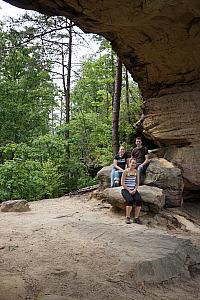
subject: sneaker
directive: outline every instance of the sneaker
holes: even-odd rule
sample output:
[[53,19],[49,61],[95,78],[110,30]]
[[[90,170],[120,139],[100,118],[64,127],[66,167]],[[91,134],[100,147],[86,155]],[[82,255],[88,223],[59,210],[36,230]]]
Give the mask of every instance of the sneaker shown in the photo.
[[140,218],[139,217],[134,219],[136,220],[134,222],[137,224],[141,224]]
[[126,224],[131,224],[131,222],[130,217],[126,217],[126,222],[125,220]]
[[119,181],[117,180],[114,181],[114,186],[117,187],[119,186]]

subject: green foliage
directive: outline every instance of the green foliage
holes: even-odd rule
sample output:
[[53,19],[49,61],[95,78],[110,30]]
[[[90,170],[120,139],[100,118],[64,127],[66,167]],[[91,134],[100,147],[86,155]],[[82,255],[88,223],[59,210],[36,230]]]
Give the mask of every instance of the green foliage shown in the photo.
[[0,144],[5,144],[9,142],[25,142],[34,137],[49,132],[50,127],[49,120],[49,114],[52,108],[55,104],[54,96],[56,92],[52,81],[50,77],[50,68],[48,62],[43,60],[42,54],[40,49],[37,45],[33,46],[25,46],[20,44],[19,37],[12,33],[0,31],[0,58],[1,62],[0,69],[0,138]]
[[[120,140],[120,144],[124,144],[124,146],[128,149],[126,150],[131,150],[134,142],[135,130],[134,124],[138,121],[142,113],[142,99],[137,85],[133,82],[132,81],[129,87],[129,106],[127,106],[127,104],[125,94],[125,87],[122,88],[121,102],[120,107],[119,131]],[[130,123],[128,118],[130,118]]]
[[113,63],[110,54],[106,54],[97,59],[90,59],[83,63],[82,69],[78,78],[72,94],[71,100],[73,103],[73,110],[81,110],[86,113],[92,111],[99,115],[105,114],[107,116],[109,112],[111,112],[112,97],[113,89],[114,79],[112,75],[112,65]]
[[75,117],[71,120],[70,125],[70,131],[73,138],[71,140],[71,147],[72,153],[76,152],[79,156],[85,163],[88,167],[91,165],[98,166],[102,166],[111,163],[112,157],[112,145],[110,142],[111,132],[111,128],[110,124],[105,123],[100,120],[97,120],[97,115],[93,112],[88,113],[77,113]]
[[[77,157],[77,153],[74,153],[69,159],[68,154],[70,143],[60,133],[54,136],[50,135],[41,136],[27,144],[23,143],[19,144],[8,144],[0,149],[3,154],[4,163],[0,167],[0,201],[4,201],[8,199],[19,199],[36,200],[44,198],[57,197],[71,191],[85,186],[91,184],[95,181],[87,175],[86,167],[83,164]],[[71,140],[71,146],[74,144]],[[73,148],[69,150],[72,152]]]
[[79,152],[83,160],[87,166],[93,165],[96,166],[109,164],[112,160],[112,145],[111,141],[112,135],[111,126],[112,122],[111,118],[112,110],[112,99],[114,79],[112,75],[113,61],[109,52],[96,59],[89,59],[85,61],[81,70],[79,78],[77,81],[71,96],[72,106],[72,118],[70,124],[70,130],[71,134],[76,140],[76,145],[80,148]]
[[59,195],[59,189],[61,182],[61,177],[57,169],[50,161],[42,164],[39,162],[31,160],[21,160],[17,159],[15,160],[7,161],[2,165],[0,165],[0,201],[4,201],[10,199],[19,199],[36,200],[40,199]]

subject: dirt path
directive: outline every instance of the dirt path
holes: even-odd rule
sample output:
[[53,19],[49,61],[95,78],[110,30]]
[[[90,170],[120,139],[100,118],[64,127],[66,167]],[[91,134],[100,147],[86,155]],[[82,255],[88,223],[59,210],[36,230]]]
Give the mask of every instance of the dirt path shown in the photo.
[[[200,274],[190,278],[184,278],[161,284],[151,285],[136,285],[128,278],[121,280],[116,275],[115,269],[119,262],[120,256],[113,252],[112,240],[108,241],[101,238],[102,232],[95,232],[92,224],[98,224],[111,229],[113,224],[119,231],[126,230],[123,216],[112,212],[108,205],[99,203],[94,200],[88,200],[88,196],[64,197],[57,199],[44,200],[31,203],[31,211],[26,213],[0,213],[0,296],[0,300],[17,300],[21,299],[38,300],[59,300],[82,299],[86,300],[101,299],[127,300],[132,299],[142,300],[153,299],[179,299],[186,300],[200,299]],[[132,224],[129,230],[135,230],[148,233],[148,227]]]

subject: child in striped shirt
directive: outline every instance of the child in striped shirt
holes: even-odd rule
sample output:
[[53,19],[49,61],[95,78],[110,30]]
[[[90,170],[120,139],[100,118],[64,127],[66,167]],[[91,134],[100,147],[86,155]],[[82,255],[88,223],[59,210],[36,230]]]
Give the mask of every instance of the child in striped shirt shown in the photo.
[[130,216],[132,209],[134,202],[135,204],[135,223],[140,224],[141,224],[139,217],[140,212],[142,203],[141,197],[138,191],[137,192],[137,188],[139,185],[139,177],[137,173],[137,163],[135,159],[130,159],[130,167],[124,170],[121,181],[123,188],[121,192],[124,199],[125,199],[126,203],[126,223],[129,224],[131,223]]

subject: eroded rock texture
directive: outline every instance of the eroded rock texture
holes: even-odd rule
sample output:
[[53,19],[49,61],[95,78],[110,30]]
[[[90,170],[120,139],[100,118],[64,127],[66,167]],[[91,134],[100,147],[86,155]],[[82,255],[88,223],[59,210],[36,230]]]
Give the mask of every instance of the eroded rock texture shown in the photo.
[[64,15],[71,19],[86,32],[98,33],[110,40],[114,48],[134,78],[139,84],[145,100],[144,113],[144,132],[149,137],[162,145],[168,146],[173,145],[181,147],[181,151],[169,150],[168,156],[183,169],[187,189],[200,189],[200,100],[200,62],[199,58],[200,46],[200,0],[176,0],[172,1],[158,0],[104,0],[100,1],[92,0],[85,1],[67,0],[36,0],[32,1],[18,0],[7,0],[8,3],[27,9],[33,9],[46,14],[57,15]]

